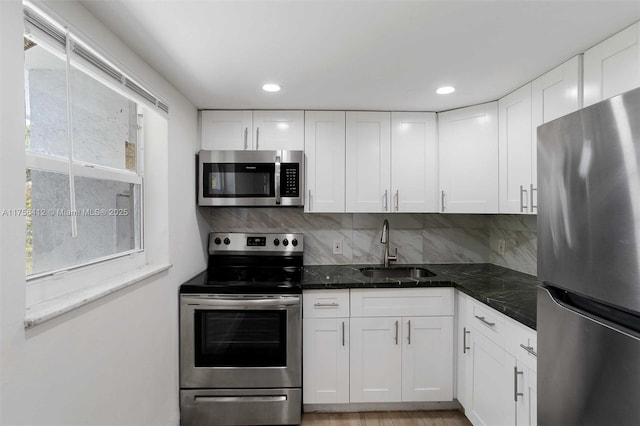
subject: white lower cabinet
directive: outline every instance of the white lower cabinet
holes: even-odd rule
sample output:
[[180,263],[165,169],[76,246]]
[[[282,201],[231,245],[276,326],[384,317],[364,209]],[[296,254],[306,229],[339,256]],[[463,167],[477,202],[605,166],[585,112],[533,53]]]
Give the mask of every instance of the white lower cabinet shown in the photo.
[[351,291],[351,337],[350,390],[351,402],[390,402],[451,401],[453,396],[453,289],[449,288],[431,289],[359,289]]
[[434,288],[430,289],[377,289],[313,290],[303,292],[303,404],[321,404],[453,401],[453,288]]
[[453,343],[453,317],[447,316],[445,317],[403,317],[402,378],[402,401],[452,401]]
[[535,426],[537,423],[536,406],[536,332],[461,293],[457,293],[457,364],[456,397],[464,408],[466,415],[473,425],[499,426],[520,425]]
[[469,407],[465,407],[465,413],[471,422],[475,425],[495,426],[500,425],[514,425],[516,420],[516,404],[514,398],[514,377],[515,359],[502,348],[474,329],[470,335],[471,347],[472,377],[470,392],[471,397]]
[[350,345],[349,292],[348,288],[338,290],[311,290],[303,292],[303,404],[337,404],[349,402],[349,349]]
[[375,317],[371,318],[351,318],[351,327],[350,382],[350,402],[398,402],[402,400],[402,379],[401,370],[402,356],[400,322],[401,317]]
[[328,403],[333,404],[349,402],[349,318],[304,318],[303,323],[303,381],[304,385],[303,396],[303,403],[308,404]]

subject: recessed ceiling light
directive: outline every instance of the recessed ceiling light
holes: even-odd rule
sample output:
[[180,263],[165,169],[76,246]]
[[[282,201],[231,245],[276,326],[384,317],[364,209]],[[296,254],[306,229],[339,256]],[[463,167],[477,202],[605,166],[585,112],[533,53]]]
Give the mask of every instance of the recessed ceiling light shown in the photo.
[[440,95],[449,94],[455,92],[455,88],[451,86],[445,86],[438,88],[436,91],[437,94],[442,94]]
[[281,86],[277,84],[273,83],[267,83],[262,86],[262,89],[267,92],[277,92],[281,90]]

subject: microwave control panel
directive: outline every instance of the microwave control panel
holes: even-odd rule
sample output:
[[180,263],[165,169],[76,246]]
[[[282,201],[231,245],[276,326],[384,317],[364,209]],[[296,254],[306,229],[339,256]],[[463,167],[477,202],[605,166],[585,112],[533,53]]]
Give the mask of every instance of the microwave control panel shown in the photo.
[[298,163],[282,163],[281,166],[280,185],[281,189],[281,197],[299,197],[299,187],[300,183],[299,180],[300,172]]

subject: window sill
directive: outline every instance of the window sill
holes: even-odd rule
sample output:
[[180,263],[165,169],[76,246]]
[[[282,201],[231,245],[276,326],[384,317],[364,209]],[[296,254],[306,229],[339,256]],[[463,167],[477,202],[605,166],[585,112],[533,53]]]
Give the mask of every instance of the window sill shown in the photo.
[[32,328],[45,322],[65,314],[75,309],[93,302],[169,269],[173,265],[169,264],[153,264],[128,272],[106,282],[100,283],[85,289],[67,294],[47,301],[29,306],[26,310],[24,324],[26,329]]

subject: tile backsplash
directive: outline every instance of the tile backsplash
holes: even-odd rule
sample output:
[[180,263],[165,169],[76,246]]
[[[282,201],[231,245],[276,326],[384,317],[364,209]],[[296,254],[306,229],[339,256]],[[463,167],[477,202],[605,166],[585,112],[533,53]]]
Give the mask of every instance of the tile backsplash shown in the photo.
[[[305,264],[381,264],[384,249],[380,241],[381,228],[385,217],[390,222],[390,249],[392,253],[398,248],[398,263],[466,263],[489,262],[530,274],[536,274],[536,240],[535,217],[494,215],[404,214],[382,214],[348,213],[334,214],[304,213],[302,209],[292,208],[200,208],[211,227],[211,231],[228,232],[297,232],[305,235]],[[335,240],[342,242],[342,255],[334,255],[332,247]],[[505,256],[499,256],[498,246],[500,238],[505,240]]]

